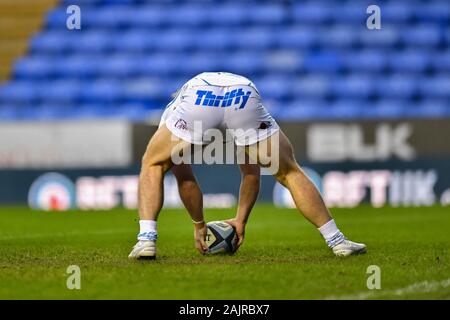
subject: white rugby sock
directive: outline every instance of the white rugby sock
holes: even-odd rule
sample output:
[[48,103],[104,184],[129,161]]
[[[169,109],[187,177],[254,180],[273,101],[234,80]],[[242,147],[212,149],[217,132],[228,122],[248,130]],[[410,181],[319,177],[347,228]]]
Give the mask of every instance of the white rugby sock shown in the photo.
[[344,236],[337,227],[334,218],[323,225],[319,228],[318,229],[324,238],[328,246],[331,248],[339,244],[345,240]]
[[154,220],[140,220],[139,223],[140,227],[140,231],[138,235],[138,240],[156,240],[157,228],[156,230],[157,224],[158,223]]
[[157,226],[157,222],[154,220],[141,220],[139,221],[140,227],[140,232],[155,232],[157,231],[156,226]]

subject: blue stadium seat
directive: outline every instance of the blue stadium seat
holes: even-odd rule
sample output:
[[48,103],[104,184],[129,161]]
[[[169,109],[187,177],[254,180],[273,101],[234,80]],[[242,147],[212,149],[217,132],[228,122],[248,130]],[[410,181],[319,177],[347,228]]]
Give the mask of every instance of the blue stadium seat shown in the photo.
[[134,0],[63,0],[61,1],[66,7],[73,4],[74,5],[84,6],[87,5],[92,5],[97,6],[107,4],[127,3],[132,3],[136,1]]
[[448,50],[437,53],[436,52],[432,55],[431,64],[435,72],[439,72],[444,71],[450,72],[450,49],[446,49]]
[[142,53],[150,51],[158,46],[155,45],[155,42],[159,41],[159,36],[160,32],[154,32],[144,29],[133,29],[133,31],[119,32],[111,39],[112,43],[111,44],[113,50],[117,52],[137,52]]
[[379,78],[375,83],[377,92],[379,96],[410,99],[416,92],[418,87],[417,79],[411,77],[407,74],[395,74],[388,77]]
[[396,25],[383,24],[382,28],[379,30],[370,30],[366,28],[360,28],[358,42],[363,46],[370,48],[381,48],[379,47],[387,48],[392,47],[398,44],[400,40],[400,35],[404,30],[400,27]]
[[405,23],[413,18],[414,14],[414,8],[408,0],[403,2],[399,1],[394,2],[383,3],[381,7],[382,9],[382,23],[386,22],[389,23]]
[[83,102],[88,103],[92,103],[96,104],[118,102],[122,95],[123,87],[119,81],[113,80],[109,80],[105,79],[103,80],[98,80],[91,82],[84,82],[83,87],[81,91],[80,96]]
[[32,103],[36,101],[38,96],[39,90],[38,82],[31,81],[27,80],[16,80],[18,81],[13,81],[1,86],[0,87],[0,102],[7,104],[26,104]]
[[425,77],[420,80],[419,90],[422,95],[426,97],[432,97],[445,98],[450,99],[450,73],[445,73],[447,74],[442,74],[431,77]]
[[381,118],[387,119],[404,118],[409,116],[408,112],[409,108],[414,108],[414,105],[410,103],[406,104],[404,100],[400,99],[384,99],[376,103],[367,105],[363,110],[363,117],[370,118]]
[[414,6],[414,14],[416,18],[420,21],[426,22],[441,23],[448,23],[450,20],[450,8],[449,4],[447,0],[440,0],[438,1],[430,1],[424,2],[419,5]]
[[[278,73],[282,72],[287,73],[294,73],[299,71],[302,65],[302,56],[295,50],[279,50],[270,52],[265,55],[263,60],[260,61],[261,65],[260,64],[256,70],[260,71],[264,70],[268,73]],[[250,53],[252,57],[249,57],[249,60],[256,60],[262,55],[257,52]],[[254,57],[258,57],[257,59]]]
[[166,100],[170,100],[170,94],[176,90],[165,90],[166,84],[157,77],[150,78],[149,76],[145,78],[139,78],[135,80],[122,83],[121,97],[126,101],[131,102],[144,102],[153,100],[158,99]]
[[319,40],[315,33],[313,28],[307,27],[303,27],[295,26],[293,27],[288,27],[283,30],[282,36],[276,37],[276,42],[277,46],[285,48],[301,49],[303,50],[308,49],[317,44]]
[[311,72],[325,72],[334,73],[338,71],[342,68],[342,59],[340,55],[336,52],[328,51],[323,52],[318,52],[316,53],[312,52],[304,57],[303,63],[303,67],[306,71]]
[[353,72],[360,72],[364,71],[373,72],[381,71],[385,69],[387,65],[387,55],[385,51],[371,49],[373,50],[364,50],[357,52],[349,52],[343,56],[343,64],[345,68]]
[[430,24],[425,25],[417,25],[413,28],[408,28],[402,31],[402,42],[407,46],[423,46],[425,47],[436,46],[440,43],[441,39],[441,34],[438,25]]
[[20,116],[18,111],[18,107],[15,105],[4,104],[0,104],[0,123],[3,121],[16,121],[20,119]]
[[74,103],[79,100],[82,88],[82,82],[75,80],[57,80],[53,81],[40,82],[39,87],[38,96],[41,101],[52,102],[57,102]]
[[322,28],[315,32],[318,41],[320,45],[324,48],[336,47],[345,49],[350,48],[356,44],[358,40],[359,35],[357,29],[350,25],[337,25],[335,26]]
[[55,53],[58,54],[62,54],[69,49],[70,43],[77,43],[81,34],[67,30],[58,31],[49,31],[44,34],[39,34],[33,38],[32,38],[30,46],[31,46],[31,52],[39,54],[51,54]]
[[104,60],[104,56],[100,55],[93,55],[78,54],[74,55],[70,55],[64,56],[54,60],[52,66],[55,77],[60,78],[86,78],[98,76],[100,73],[99,68],[101,67]]
[[133,24],[139,15],[138,14],[138,8],[131,7],[126,5],[119,4],[119,5],[106,6],[96,7],[88,7],[86,10],[82,8],[82,25],[83,25],[89,28],[99,27],[103,29],[107,29],[111,31],[116,28],[121,28],[128,27]]
[[326,96],[330,90],[331,84],[334,80],[332,78],[321,75],[307,75],[302,77],[298,77],[293,83],[293,95],[301,97],[313,97],[320,98]]
[[416,50],[409,49],[405,51],[392,53],[389,57],[388,62],[389,65],[392,70],[398,71],[423,72],[428,68],[430,64],[430,60],[427,52],[420,51]]
[[315,119],[329,119],[330,117],[328,104],[321,100],[311,99],[297,99],[288,104],[282,104],[276,111],[269,110],[277,119],[288,121],[305,121]]
[[276,42],[277,35],[274,33],[273,29],[264,27],[263,28],[259,27],[254,27],[246,30],[243,30],[238,33],[238,36],[233,37],[234,43],[241,48],[252,48],[257,50],[261,50],[270,48],[274,46]]
[[443,99],[439,100],[433,99],[429,99],[422,102],[418,104],[413,106],[409,111],[409,115],[412,117],[423,118],[435,118],[450,117],[450,106],[447,100]]
[[342,78],[337,81],[332,82],[331,90],[335,96],[346,98],[346,97],[353,98],[358,98],[365,99],[369,97],[373,93],[374,89],[374,85],[375,81],[368,75],[350,75],[350,76]]
[[163,32],[158,35],[154,35],[153,41],[153,46],[157,49],[163,51],[183,51],[189,49],[195,45],[194,39],[198,34],[185,30],[171,29],[170,30]]
[[73,52],[98,53],[106,52],[113,48],[113,41],[114,35],[107,31],[87,31],[82,33],[79,38],[74,41],[68,42],[68,48]]
[[120,55],[112,55],[107,58],[98,61],[98,71],[102,77],[109,77],[118,78],[129,77],[136,74],[140,73],[140,65],[139,61],[142,59],[140,55],[129,55],[124,54]]
[[[217,3],[213,6],[216,8],[216,15],[211,16],[209,22],[211,25],[222,26],[239,26],[247,22],[248,22],[248,13],[246,10],[242,10],[241,6],[234,5],[231,3],[220,4],[222,3]],[[217,13],[219,13],[219,18],[217,17]]]
[[200,33],[193,32],[186,36],[185,41],[197,51],[199,52],[210,51],[215,51],[224,52],[232,47],[236,47],[238,45],[235,41],[236,36],[234,32],[231,32],[225,28],[212,28]]
[[45,25],[50,29],[65,29],[68,16],[66,12],[68,6],[73,4],[75,3],[71,3],[61,8],[58,8],[49,12],[46,17],[45,21]]
[[188,63],[179,57],[181,56],[174,54],[165,54],[159,53],[152,55],[141,57],[138,64],[140,69],[141,74],[154,75],[163,75],[161,76],[177,74],[180,70],[180,65]]
[[253,74],[262,70],[263,66],[265,65],[263,57],[262,58],[260,53],[254,52],[243,51],[223,58],[223,66],[224,70],[228,70],[231,72],[238,73],[240,72],[244,74]]
[[171,14],[171,8],[158,4],[153,5],[146,5],[138,7],[132,14],[131,19],[129,22],[131,26],[139,28],[158,28],[163,27],[168,25],[169,18]]
[[345,99],[340,99],[334,102],[329,104],[327,109],[328,118],[339,120],[344,120],[349,119],[360,118],[363,116],[363,112],[367,107],[365,101],[357,98],[356,99],[348,98],[343,98]]
[[195,4],[186,4],[177,6],[171,9],[166,18],[167,23],[173,26],[189,27],[196,26],[201,26],[207,24],[209,20],[216,19],[220,18],[220,13],[216,11],[214,7],[207,3],[203,4],[193,3]]
[[325,5],[322,3],[307,2],[309,3],[295,3],[292,10],[292,14],[293,18],[297,23],[308,24],[322,24],[329,20],[332,16],[333,10],[332,4]]
[[274,24],[280,24],[285,20],[288,13],[288,9],[279,5],[275,4],[258,4],[253,6],[248,10],[252,13],[247,16],[248,22],[255,24],[267,25]]
[[284,99],[290,95],[292,91],[293,79],[289,78],[290,77],[273,75],[253,80],[258,89],[264,99],[273,99],[280,100]]
[[[189,75],[193,75],[198,74],[202,72],[212,71],[216,71],[228,69],[224,64],[228,63],[234,59],[230,56],[226,56],[222,54],[200,53],[195,53],[190,56],[188,61],[184,64],[182,60],[177,66],[177,73]],[[239,53],[236,54],[239,55]]]
[[356,1],[334,2],[334,7],[332,3],[331,9],[329,4],[323,4],[317,3],[317,5],[327,6],[333,21],[339,23],[343,23],[355,25],[365,26],[367,17],[366,10],[370,4],[374,4],[373,1],[364,0],[360,0]]
[[54,60],[44,54],[43,56],[35,56],[27,58],[22,58],[17,61],[14,66],[14,74],[16,78],[21,79],[26,79],[43,78],[50,77],[54,75]]

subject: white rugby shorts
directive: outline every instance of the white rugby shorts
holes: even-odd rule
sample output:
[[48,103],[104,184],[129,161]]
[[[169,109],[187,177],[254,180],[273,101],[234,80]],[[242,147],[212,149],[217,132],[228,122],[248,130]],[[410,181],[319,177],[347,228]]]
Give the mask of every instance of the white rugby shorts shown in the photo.
[[247,78],[229,73],[221,72],[214,73],[202,73],[190,80],[177,92],[176,96],[166,108],[161,118],[160,127],[164,124],[175,136],[192,144],[207,144],[210,140],[208,130],[217,129],[231,137],[237,146],[252,145],[267,138],[279,130],[279,126],[262,104],[260,95],[254,84]]

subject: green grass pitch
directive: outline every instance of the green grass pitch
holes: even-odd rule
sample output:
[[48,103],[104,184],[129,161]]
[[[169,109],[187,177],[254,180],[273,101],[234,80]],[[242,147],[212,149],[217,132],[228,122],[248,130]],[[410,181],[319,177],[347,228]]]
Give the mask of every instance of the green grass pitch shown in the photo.
[[[0,299],[276,299],[325,299],[329,298],[360,299],[450,299],[450,208],[372,208],[365,206],[352,209],[334,209],[333,213],[342,231],[352,240],[368,244],[368,254],[346,258],[334,257],[314,227],[294,210],[274,208],[270,205],[257,205],[251,216],[244,245],[234,256],[201,256],[193,247],[193,226],[184,210],[162,210],[159,223],[158,257],[156,261],[133,262],[126,258],[135,240],[138,223],[135,211],[119,210],[100,212],[41,212],[20,208],[0,208]],[[81,270],[81,290],[69,290],[66,286],[67,275],[66,270],[69,265],[78,265]],[[369,276],[366,272],[369,265],[378,265],[381,269],[381,290],[369,290],[366,285]],[[217,210],[206,210],[207,221],[230,218],[234,210]]]

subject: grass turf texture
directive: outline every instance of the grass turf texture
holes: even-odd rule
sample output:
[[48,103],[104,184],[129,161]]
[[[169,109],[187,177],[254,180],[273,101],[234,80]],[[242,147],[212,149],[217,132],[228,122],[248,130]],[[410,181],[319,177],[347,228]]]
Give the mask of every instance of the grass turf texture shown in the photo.
[[[334,209],[333,213],[342,231],[351,239],[368,244],[368,254],[346,258],[334,257],[316,230],[294,210],[275,208],[269,205],[257,205],[251,216],[244,245],[234,256],[202,256],[195,251],[193,244],[193,226],[184,210],[162,210],[159,223],[158,257],[156,261],[133,262],[126,258],[134,242],[138,225],[135,211],[117,210],[105,212],[39,212],[21,208],[0,208],[0,299],[250,299],[311,299],[364,297],[378,299],[450,299],[450,286],[438,286],[431,290],[426,288],[407,290],[400,293],[394,290],[425,281],[442,281],[450,278],[450,213],[448,208],[380,208],[360,207],[353,209]],[[367,277],[366,270],[369,265],[378,265],[381,269],[381,290],[371,291],[366,288]],[[66,268],[70,265],[78,265],[81,269],[81,290],[67,290],[66,285],[67,275]],[[224,219],[233,215],[233,210],[206,210],[207,221]]]

